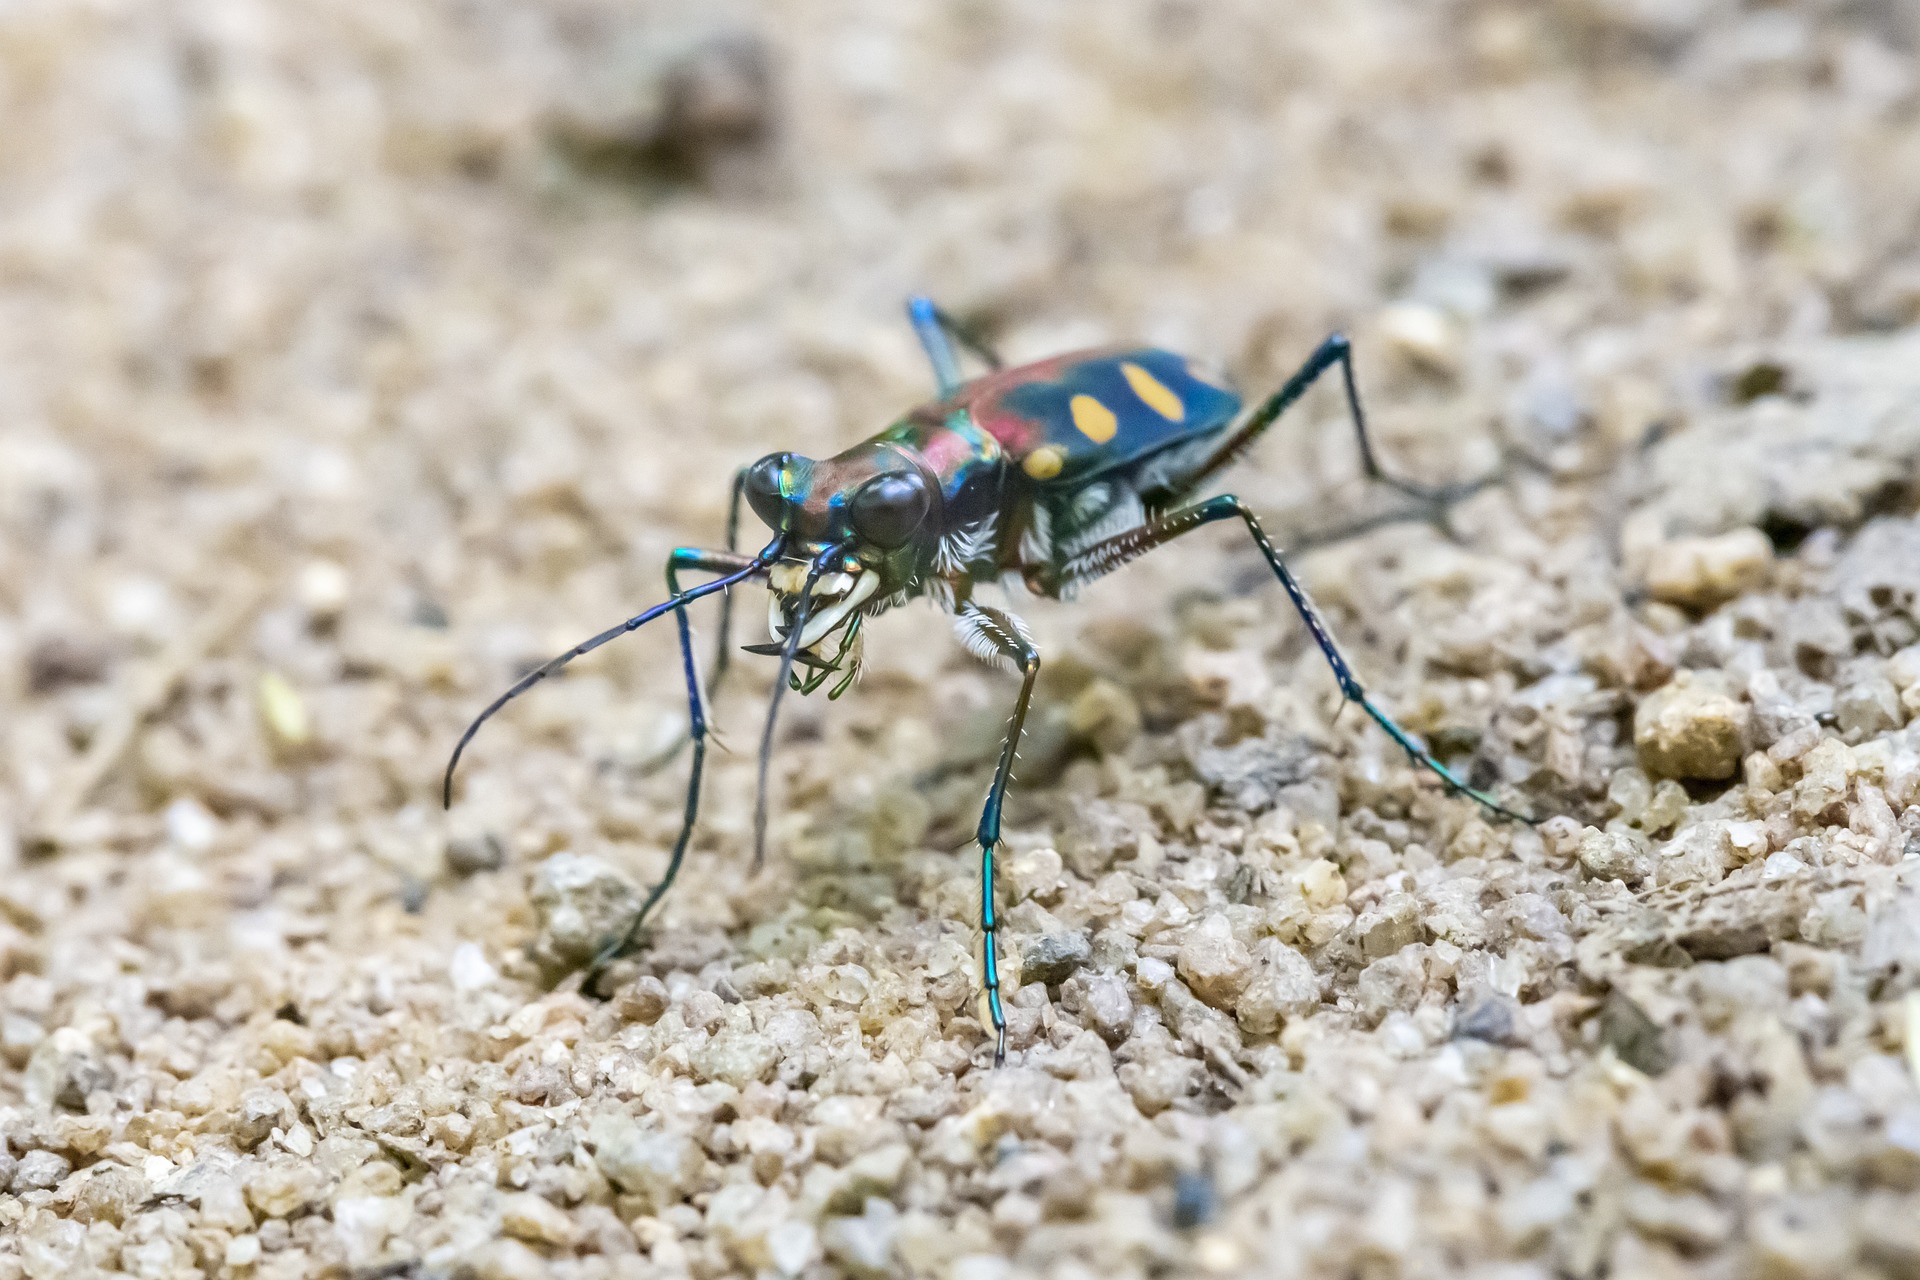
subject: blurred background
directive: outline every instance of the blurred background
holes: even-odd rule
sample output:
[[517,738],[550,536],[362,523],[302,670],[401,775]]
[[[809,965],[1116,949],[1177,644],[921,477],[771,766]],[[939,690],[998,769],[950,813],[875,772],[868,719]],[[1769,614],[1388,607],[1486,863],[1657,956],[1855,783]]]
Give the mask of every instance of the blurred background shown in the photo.
[[[1179,0],[732,3],[18,0],[0,9],[0,908],[0,979],[11,1011],[0,1100],[16,1100],[48,1030],[97,1016],[244,1023],[294,1001],[365,1000],[383,983],[445,979],[446,950],[464,938],[513,979],[537,976],[509,953],[535,929],[524,877],[491,875],[562,850],[598,855],[642,882],[658,873],[678,820],[678,770],[654,768],[685,729],[667,628],[615,645],[500,718],[476,744],[451,826],[437,812],[438,770],[462,723],[527,665],[659,599],[668,548],[718,543],[732,470],[776,448],[829,455],[926,397],[931,381],[901,310],[908,292],[928,291],[1018,359],[1135,337],[1219,361],[1250,396],[1279,383],[1332,328],[1351,331],[1383,453],[1427,480],[1473,477],[1516,448],[1532,459],[1494,499],[1459,513],[1472,555],[1416,530],[1334,547],[1307,570],[1363,668],[1415,727],[1471,751],[1492,706],[1549,667],[1536,647],[1619,606],[1663,538],[1751,523],[1784,553],[1824,525],[1861,520],[1911,481],[1911,458],[1858,439],[1802,492],[1793,455],[1676,454],[1645,468],[1643,447],[1707,422],[1742,439],[1751,403],[1794,404],[1808,353],[1920,322],[1920,8],[1903,0],[1337,0],[1312,6]],[[745,658],[726,697],[704,831],[668,918],[722,931],[762,922],[796,891],[860,914],[863,858],[964,843],[1011,687],[965,660],[938,617],[916,607],[873,628],[866,685],[836,706],[788,701],[769,878],[744,876],[752,765],[768,665]],[[1034,847],[1071,822],[1069,797],[1114,787],[1104,761],[1245,690],[1283,720],[1361,753],[1345,795],[1415,787],[1361,725],[1331,730],[1331,685],[1243,548],[1224,536],[1169,550],[1069,607],[1031,608],[1051,663],[1035,766],[1015,816]],[[1319,390],[1228,483],[1294,534],[1382,508],[1363,484],[1338,398]],[[1538,744],[1522,763],[1484,766],[1556,811],[1603,817],[1606,773],[1537,778]],[[1177,624],[1221,652],[1266,627],[1279,670],[1167,656]],[[796,890],[795,863],[853,868],[846,883]],[[1426,659],[1443,674],[1416,691],[1404,673]]]

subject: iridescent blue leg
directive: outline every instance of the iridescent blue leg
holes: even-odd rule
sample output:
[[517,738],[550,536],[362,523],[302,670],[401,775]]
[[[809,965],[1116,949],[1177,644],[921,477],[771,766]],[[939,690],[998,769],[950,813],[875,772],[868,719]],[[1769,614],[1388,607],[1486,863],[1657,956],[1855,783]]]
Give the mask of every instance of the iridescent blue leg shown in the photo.
[[965,604],[961,614],[974,621],[979,634],[993,643],[995,650],[1022,674],[1023,680],[975,837],[981,848],[981,925],[983,936],[983,987],[995,1040],[994,1066],[1004,1065],[1006,1050],[1006,1024],[1002,1005],[997,955],[996,873],[995,856],[1000,839],[1003,803],[1041,661],[1036,649],[1010,617],[995,610]]
[[1087,581],[1106,574],[1170,540],[1213,522],[1241,519],[1335,674],[1342,696],[1357,704],[1418,764],[1441,778],[1453,790],[1469,797],[1493,813],[1522,822],[1535,821],[1503,806],[1489,795],[1468,785],[1429,753],[1422,744],[1369,699],[1305,591],[1250,511],[1236,495],[1221,495],[1171,513],[1099,543],[1066,562],[1055,581],[1042,580],[1039,585],[1048,594],[1055,594],[1060,586]]
[[957,352],[947,330],[941,325],[938,309],[930,299],[915,294],[908,301],[909,318],[932,366],[939,394],[943,396],[957,388],[962,381]]
[[[714,660],[707,686],[708,693],[716,698],[731,666],[731,626],[733,611],[733,597],[730,590],[721,590]],[[726,526],[725,551],[730,554],[736,552],[746,469],[742,468],[736,471],[732,484]],[[665,767],[673,762],[690,739],[680,739],[675,744],[646,762],[641,772],[649,774]]]
[[[697,820],[707,742],[708,730],[687,613],[683,608],[675,613],[689,710],[692,757],[682,825],[664,873],[634,915],[626,928],[602,947],[586,973],[582,989],[591,993],[605,967],[634,945],[649,914],[669,890],[681,868]],[[710,571],[737,578],[760,568],[758,562],[738,555],[682,547],[671,554],[665,574],[671,594],[680,598],[679,574],[683,571]]]
[[960,367],[955,343],[967,349],[994,370],[1002,367],[1001,358],[988,344],[925,296],[915,295],[908,300],[909,318],[933,368],[939,394],[943,397],[959,387],[964,380]]

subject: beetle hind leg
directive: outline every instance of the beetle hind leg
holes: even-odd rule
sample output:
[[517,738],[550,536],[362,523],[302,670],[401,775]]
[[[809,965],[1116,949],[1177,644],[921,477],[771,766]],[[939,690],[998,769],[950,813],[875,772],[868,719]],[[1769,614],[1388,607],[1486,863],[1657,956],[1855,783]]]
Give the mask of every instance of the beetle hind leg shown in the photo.
[[1235,495],[1221,495],[1172,512],[1094,546],[1069,560],[1059,577],[1038,583],[1035,588],[1045,594],[1060,595],[1063,589],[1096,579],[1176,538],[1208,524],[1231,519],[1241,520],[1335,675],[1343,697],[1359,706],[1415,763],[1441,779],[1449,789],[1468,797],[1495,815],[1531,824],[1535,820],[1508,808],[1486,792],[1473,788],[1441,762],[1369,697],[1303,588],[1248,507]]
[[1177,502],[1192,496],[1210,479],[1243,455],[1320,377],[1337,365],[1365,476],[1411,499],[1418,505],[1405,518],[1427,519],[1447,532],[1445,523],[1449,507],[1498,481],[1507,471],[1503,465],[1476,479],[1441,485],[1429,485],[1403,478],[1383,466],[1376,451],[1358,390],[1350,339],[1338,332],[1329,335],[1290,377],[1213,448],[1195,459],[1185,474],[1169,480],[1167,500]]

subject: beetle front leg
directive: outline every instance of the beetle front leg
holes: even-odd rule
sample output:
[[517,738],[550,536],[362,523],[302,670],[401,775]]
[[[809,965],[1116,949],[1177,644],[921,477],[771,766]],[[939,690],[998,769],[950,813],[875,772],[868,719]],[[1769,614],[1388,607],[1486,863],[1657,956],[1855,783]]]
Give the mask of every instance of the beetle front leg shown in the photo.
[[[607,965],[633,947],[651,911],[666,894],[677,877],[697,821],[708,735],[705,709],[689,623],[684,608],[675,612],[689,711],[689,740],[692,745],[692,758],[682,824],[665,872],[623,930],[605,943],[592,962],[583,981],[582,990],[591,993]],[[760,561],[734,553],[681,547],[670,554],[666,570],[668,587],[674,597],[682,595],[678,576],[684,571],[706,571],[730,576],[753,569]]]
[[[717,697],[720,688],[731,665],[731,650],[730,637],[733,607],[733,596],[730,591],[721,594],[715,654],[712,675],[708,683],[709,693]],[[725,532],[725,550],[730,555],[737,552],[738,533],[745,480],[749,469],[744,467],[736,470],[732,483]]]
[[986,660],[1003,663],[1022,673],[1023,679],[976,834],[981,850],[981,925],[983,936],[983,991],[995,1037],[994,1066],[1004,1065],[1006,1052],[1006,1024],[1001,998],[997,951],[996,874],[995,854],[1001,838],[1002,808],[1041,660],[1024,626],[1012,614],[967,603],[956,617],[956,629],[969,650]]
[[[673,553],[674,562],[680,569],[731,572],[723,566],[746,560],[736,550],[739,520],[746,468],[735,473],[726,525],[726,551],[680,548]],[[706,687],[709,696],[716,698],[731,664],[731,627],[734,599],[730,590],[721,590],[714,663]],[[667,766],[677,757],[683,743],[677,743],[649,762],[642,771],[648,773]],[[669,582],[674,580],[673,564],[669,566]]]

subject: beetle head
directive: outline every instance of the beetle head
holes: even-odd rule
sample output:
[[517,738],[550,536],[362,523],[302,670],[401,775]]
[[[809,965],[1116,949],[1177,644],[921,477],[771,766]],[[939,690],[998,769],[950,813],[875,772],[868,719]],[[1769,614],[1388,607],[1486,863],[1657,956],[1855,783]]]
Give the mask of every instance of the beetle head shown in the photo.
[[817,580],[800,650],[823,662],[838,649],[829,638],[857,615],[904,588],[926,568],[938,543],[941,491],[936,480],[915,456],[891,444],[868,444],[819,462],[791,453],[770,454],[749,467],[742,481],[742,494],[754,511],[771,529],[789,535],[787,554],[767,574],[771,592],[769,625],[774,642],[782,641],[793,623],[812,557],[830,545],[844,545],[845,558]]
[[795,542],[789,553],[795,557],[835,542],[849,542],[849,554],[873,569],[884,569],[917,546],[937,542],[940,488],[919,460],[888,444],[862,447],[820,462],[792,453],[769,454],[750,466],[743,479],[743,495],[756,514],[774,531],[788,533]]

